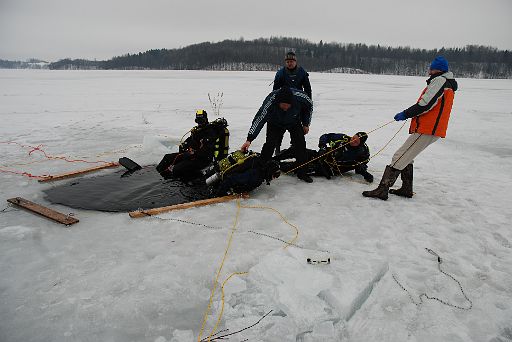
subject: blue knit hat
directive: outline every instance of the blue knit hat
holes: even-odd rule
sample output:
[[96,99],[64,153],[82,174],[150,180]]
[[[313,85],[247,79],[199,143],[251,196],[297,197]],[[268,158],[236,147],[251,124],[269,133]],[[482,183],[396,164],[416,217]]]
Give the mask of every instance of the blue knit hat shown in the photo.
[[431,70],[437,70],[444,71],[444,72],[448,71],[448,62],[444,57],[440,56],[439,56],[435,58],[431,64],[430,67]]

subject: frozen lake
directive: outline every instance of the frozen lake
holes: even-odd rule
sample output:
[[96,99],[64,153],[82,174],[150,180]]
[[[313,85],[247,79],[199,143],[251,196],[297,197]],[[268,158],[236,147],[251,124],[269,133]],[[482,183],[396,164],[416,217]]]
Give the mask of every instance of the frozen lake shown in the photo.
[[[0,194],[4,203],[0,217],[0,341],[193,341],[213,335],[210,339],[260,323],[230,337],[232,341],[512,341],[512,198],[512,108],[512,80],[457,79],[459,86],[446,139],[439,140],[420,155],[415,163],[415,195],[412,200],[391,196],[387,202],[362,197],[360,192],[373,188],[353,173],[329,180],[318,178],[310,185],[287,175],[254,191],[249,199],[159,215],[153,218],[131,219],[128,215],[76,210],[46,203],[42,191],[51,186],[29,177],[82,169],[91,164],[46,159],[41,151],[71,160],[114,161],[125,155],[143,164],[156,163],[194,124],[195,109],[204,108],[216,119],[207,94],[219,105],[220,115],[229,121],[231,150],[239,148],[244,141],[252,119],[267,94],[272,90],[273,72],[137,71],[72,71],[0,70]],[[385,148],[368,163],[377,183],[392,155],[407,137],[407,125],[400,130],[401,123],[390,122],[395,114],[415,103],[427,78],[413,77],[311,73],[314,107],[311,130],[306,139],[309,148],[316,148],[321,133],[371,131],[368,141],[372,155]],[[77,216],[81,222],[68,228],[7,206],[6,199],[19,196]],[[264,130],[250,147],[259,152],[264,141]],[[442,257],[441,269],[453,278],[439,271],[436,256],[425,251],[427,247]],[[328,264],[307,264],[307,258],[332,261]],[[247,206],[270,207],[284,216],[290,225],[272,210]],[[431,301],[421,294],[440,299]]]

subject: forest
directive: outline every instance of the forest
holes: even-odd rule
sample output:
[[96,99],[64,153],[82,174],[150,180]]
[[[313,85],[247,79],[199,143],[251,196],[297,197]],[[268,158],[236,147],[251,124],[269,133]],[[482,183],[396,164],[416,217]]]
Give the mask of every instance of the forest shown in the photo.
[[298,63],[308,71],[383,74],[424,76],[431,60],[438,55],[443,55],[450,63],[450,69],[459,77],[486,78],[512,78],[512,52],[487,46],[473,45],[455,48],[423,49],[347,43],[321,42],[315,43],[305,39],[297,38],[273,37],[252,40],[226,40],[219,42],[205,42],[176,49],[154,49],[143,52],[118,56],[102,61],[93,61],[81,59],[64,59],[48,64],[49,69],[106,69],[139,70],[151,69],[166,70],[267,70],[274,71],[282,65],[284,56],[287,51],[294,51],[297,55]]

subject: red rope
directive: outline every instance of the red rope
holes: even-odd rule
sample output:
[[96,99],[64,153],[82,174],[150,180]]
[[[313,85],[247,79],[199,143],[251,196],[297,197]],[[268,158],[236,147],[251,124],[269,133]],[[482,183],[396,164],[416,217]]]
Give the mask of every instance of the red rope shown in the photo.
[[30,149],[30,150],[27,155],[31,155],[33,152],[38,151],[42,153],[43,153],[44,157],[50,160],[63,160],[67,162],[80,162],[92,164],[103,163],[108,164],[111,162],[101,160],[99,161],[89,161],[82,159],[71,159],[61,156],[54,156],[47,154],[45,150],[41,149],[44,145],[41,144],[37,146],[25,145],[12,141],[3,141],[5,142],[0,142],[0,144],[14,144],[20,146],[20,147]]
[[13,174],[20,175],[31,178],[42,179],[49,177],[48,175],[39,175],[41,176],[31,174],[31,173],[21,171],[17,171],[7,170],[0,168],[0,172]]
[[[111,164],[111,162],[105,161],[99,160],[101,161],[89,161],[81,159],[71,159],[61,156],[62,157],[57,156],[53,156],[46,153],[47,152],[41,148],[45,145],[41,144],[37,146],[26,145],[13,141],[0,141],[0,144],[16,145],[22,148],[29,149],[28,155],[30,156],[32,153],[37,151],[42,153],[46,159],[51,160],[61,160],[72,163],[77,162],[81,162],[91,164],[103,163],[106,164]],[[23,171],[9,170],[0,168],[0,172],[14,174],[23,176],[31,178],[41,179],[49,177],[51,175],[34,175],[28,172]]]

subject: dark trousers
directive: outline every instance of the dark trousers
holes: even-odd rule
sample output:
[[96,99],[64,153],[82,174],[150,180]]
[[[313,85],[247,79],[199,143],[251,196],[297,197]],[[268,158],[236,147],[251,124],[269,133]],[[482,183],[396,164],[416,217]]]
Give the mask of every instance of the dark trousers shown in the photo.
[[[286,131],[290,132],[291,142],[295,149],[296,166],[304,164],[307,160],[306,155],[306,143],[303,128],[301,124],[297,124],[297,125],[287,129],[268,123],[267,122],[266,140],[261,151],[261,157],[263,161],[269,161],[273,156],[275,149],[282,140],[283,136]],[[297,170],[298,175],[306,172],[304,168],[301,168]]]

